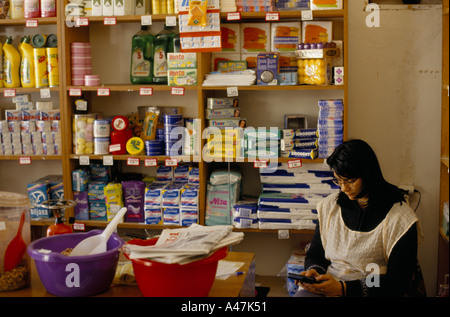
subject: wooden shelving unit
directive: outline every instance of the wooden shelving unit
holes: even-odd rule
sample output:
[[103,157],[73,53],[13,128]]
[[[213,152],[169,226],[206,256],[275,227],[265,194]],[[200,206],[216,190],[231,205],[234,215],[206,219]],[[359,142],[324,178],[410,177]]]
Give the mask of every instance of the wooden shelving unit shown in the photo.
[[[73,199],[71,176],[72,171],[79,166],[80,156],[72,153],[72,134],[73,98],[70,94],[71,89],[81,89],[88,99],[96,94],[99,88],[109,88],[111,92],[122,94],[135,94],[142,88],[150,87],[156,92],[169,95],[172,88],[166,85],[131,85],[127,82],[116,84],[104,84],[100,86],[75,86],[71,84],[70,46],[72,42],[90,42],[90,25],[97,27],[110,27],[101,25],[105,22],[105,17],[88,17],[89,25],[75,27],[67,21],[73,22],[73,19],[66,19],[64,11],[66,0],[58,1],[58,16],[54,18],[44,18],[38,19],[38,25],[55,24],[58,37],[60,76],[60,87],[51,89],[59,94],[61,114],[61,120],[63,128],[63,152],[61,156],[47,157],[32,157],[33,160],[61,160],[62,164],[65,194],[66,199]],[[311,92],[333,91],[339,94],[344,102],[344,139],[347,139],[348,79],[346,71],[345,84],[340,86],[240,86],[239,91],[247,94],[251,94],[263,91],[283,92],[288,91],[302,97],[302,93]],[[202,86],[204,75],[211,71],[211,53],[197,53],[198,71],[198,86],[185,86],[184,89],[190,93],[197,93],[197,115],[202,121],[202,126],[205,127],[204,107],[207,98],[225,94],[227,87],[206,87]],[[340,37],[335,39],[343,41],[344,66],[348,68],[348,0],[344,0],[344,10],[324,10],[313,12],[313,19],[338,21],[342,29]],[[198,157],[179,157],[180,161],[197,162],[200,172],[200,198],[201,206],[199,215],[200,223],[204,224],[206,187],[209,170],[208,163]],[[265,22],[265,12],[241,12],[241,22]],[[121,24],[134,24],[138,27],[141,21],[141,16],[115,16],[116,23],[115,27],[121,28]],[[301,21],[301,11],[284,11],[279,13],[280,21]],[[17,20],[0,20],[0,26],[12,26],[23,27],[26,23],[25,19]],[[54,220],[33,220],[31,225],[41,227],[50,225]],[[167,16],[178,16],[174,15],[159,14],[151,16],[153,22],[164,22]],[[142,224],[128,223],[119,226],[134,228],[154,228],[156,227]],[[119,164],[134,156],[126,155],[114,155],[113,160]],[[105,227],[105,222],[87,221],[88,226]],[[17,92],[38,92],[39,88],[17,88]],[[17,160],[16,156],[0,156],[0,160]],[[89,155],[89,160],[101,160],[104,156],[94,155]],[[240,163],[251,163],[255,160],[247,158],[242,160],[235,160]],[[313,234],[308,230],[293,231],[293,233]],[[253,230],[242,230],[248,232],[272,232],[269,230]],[[221,13],[221,20],[226,23],[227,13]],[[278,162],[288,162],[290,158],[279,158]],[[156,157],[158,162],[162,162],[168,157]],[[303,160],[303,162],[323,162],[323,160]],[[68,209],[66,217],[73,215],[73,210]],[[139,156],[139,161],[144,161],[148,156]],[[168,226],[155,226],[160,229]],[[126,44],[123,49],[130,49]],[[1,87],[0,93],[4,92]],[[227,162],[226,158],[221,160]],[[151,99],[147,99],[150,104]]]

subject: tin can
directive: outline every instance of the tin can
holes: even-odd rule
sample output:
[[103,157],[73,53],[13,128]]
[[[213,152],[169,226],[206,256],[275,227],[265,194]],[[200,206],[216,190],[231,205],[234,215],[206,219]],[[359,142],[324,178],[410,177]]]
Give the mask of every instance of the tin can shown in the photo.
[[47,63],[48,79],[49,87],[58,87],[59,85],[59,75],[58,54],[58,49],[55,47],[51,47],[53,48],[48,47],[47,49],[46,47]]
[[44,48],[34,48],[34,54],[35,74],[35,78],[36,88],[41,88],[50,86],[48,81],[49,81],[48,77],[47,64],[46,49]]

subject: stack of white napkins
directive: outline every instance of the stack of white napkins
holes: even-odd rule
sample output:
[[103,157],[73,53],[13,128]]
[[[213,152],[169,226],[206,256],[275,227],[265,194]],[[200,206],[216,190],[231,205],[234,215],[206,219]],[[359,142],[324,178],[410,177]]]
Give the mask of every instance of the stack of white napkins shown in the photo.
[[164,229],[155,245],[146,246],[142,246],[130,244],[125,244],[124,250],[131,259],[147,259],[158,262],[169,264],[185,264],[205,258],[209,256],[214,252],[223,247],[240,243],[245,235],[241,232],[232,232],[233,226],[229,225],[203,226],[197,224],[193,224],[187,228],[173,229]]
[[247,69],[248,70],[240,71],[218,72],[218,71],[207,74],[203,83],[203,86],[247,86],[255,84],[256,78],[255,70]]

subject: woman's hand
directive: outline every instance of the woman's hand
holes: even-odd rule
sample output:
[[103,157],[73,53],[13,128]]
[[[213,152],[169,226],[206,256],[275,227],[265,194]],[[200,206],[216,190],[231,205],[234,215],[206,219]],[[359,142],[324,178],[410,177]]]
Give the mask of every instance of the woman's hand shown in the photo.
[[306,271],[301,273],[301,275],[309,276],[310,277],[314,277],[317,281],[321,281],[321,283],[313,284],[298,282],[304,289],[312,293],[319,294],[330,297],[338,297],[343,295],[341,283],[332,276],[328,274],[320,275],[313,269]]

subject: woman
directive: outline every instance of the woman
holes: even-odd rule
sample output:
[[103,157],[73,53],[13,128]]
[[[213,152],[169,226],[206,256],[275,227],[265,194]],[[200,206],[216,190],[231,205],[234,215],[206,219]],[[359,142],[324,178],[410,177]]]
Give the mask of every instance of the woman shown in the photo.
[[309,284],[298,282],[303,288],[295,296],[402,296],[406,293],[417,263],[417,255],[418,237],[421,237],[418,219],[405,200],[405,192],[384,179],[375,153],[367,143],[361,140],[349,140],[337,147],[327,161],[335,177],[335,183],[340,186],[340,192],[329,196],[318,204],[318,222],[313,239],[306,254],[305,265],[306,271],[301,274],[313,277],[320,283]]

